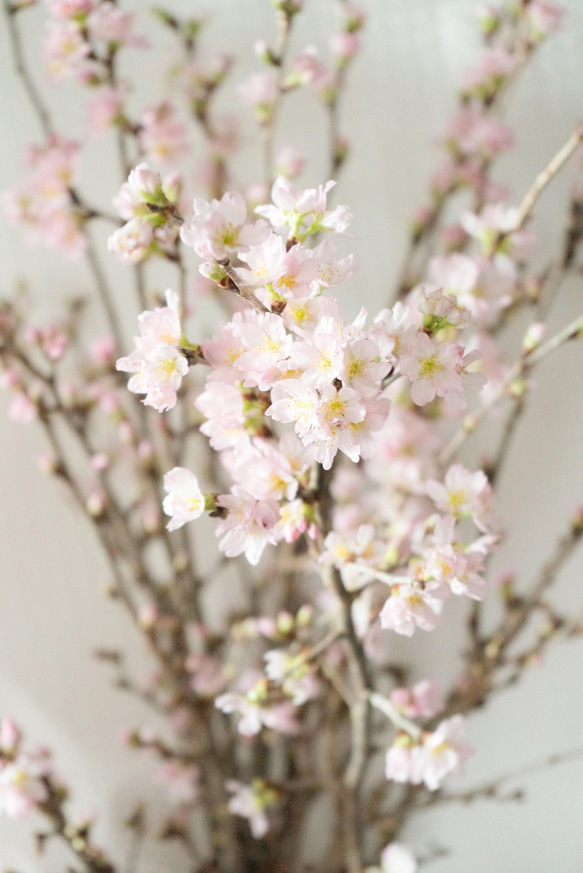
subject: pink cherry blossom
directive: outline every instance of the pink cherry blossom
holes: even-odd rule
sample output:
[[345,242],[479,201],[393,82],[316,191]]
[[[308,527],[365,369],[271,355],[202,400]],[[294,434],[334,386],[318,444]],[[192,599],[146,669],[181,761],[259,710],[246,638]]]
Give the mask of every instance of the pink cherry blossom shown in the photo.
[[176,467],[164,475],[164,487],[167,493],[163,503],[163,511],[172,518],[167,526],[168,530],[175,530],[183,526],[186,522],[196,519],[203,514],[205,507],[205,500],[195,475],[190,471],[181,467]]
[[246,785],[236,780],[231,779],[226,782],[226,789],[232,793],[228,806],[231,812],[248,820],[254,839],[260,839],[265,836],[269,829],[269,819],[265,810],[274,803],[276,796],[274,792],[268,788],[264,780],[254,780],[253,785]]
[[330,230],[340,234],[345,232],[352,218],[350,210],[345,206],[339,206],[332,210],[327,210],[327,194],[336,183],[332,180],[316,188],[300,190],[295,188],[289,180],[280,175],[273,184],[271,194],[273,205],[257,206],[256,212],[266,218],[276,228],[289,227],[291,236],[302,241],[307,236],[321,231]]
[[2,763],[0,761],[0,814],[4,814],[13,819],[25,818],[32,813],[37,804],[41,803],[47,799],[47,789],[41,779],[43,774],[41,766],[31,757],[21,754],[15,760]]
[[427,484],[427,492],[440,511],[448,513],[457,518],[471,517],[481,531],[487,530],[487,519],[491,512],[493,496],[487,477],[482,471],[470,472],[461,464],[454,464],[448,470],[443,484],[431,479]]
[[397,633],[408,636],[412,636],[417,626],[424,631],[432,631],[437,627],[442,607],[442,602],[426,593],[423,589],[413,585],[403,584],[393,586],[390,597],[386,602],[380,614],[381,627],[393,630]]
[[267,236],[269,232],[266,222],[260,221],[253,224],[247,222],[247,209],[243,196],[237,192],[226,192],[219,202],[216,198],[209,203],[201,199],[194,200],[194,215],[189,221],[185,222],[181,230],[181,238],[185,245],[192,246],[200,257],[220,260],[232,253],[246,250],[249,246],[261,243]]
[[249,563],[256,565],[259,561],[266,545],[275,543],[274,527],[279,519],[279,507],[275,500],[264,500],[258,501],[235,486],[230,495],[222,495],[217,498],[217,504],[227,510],[227,516],[217,527],[216,535],[222,538],[218,548],[229,557],[235,557],[243,552]]
[[405,347],[399,361],[400,371],[411,380],[411,397],[416,404],[422,406],[434,400],[436,396],[444,398],[451,412],[456,413],[465,409],[464,384],[471,388],[483,387],[484,380],[480,373],[467,373],[467,368],[476,358],[473,353],[464,356],[464,348],[456,343],[438,343],[423,333],[419,333],[414,340]]
[[446,776],[462,772],[464,762],[472,753],[472,749],[462,741],[466,731],[466,719],[461,715],[456,715],[446,720],[442,721],[434,732],[424,736],[422,745],[414,747],[412,751],[412,776],[411,781],[415,784],[424,783],[429,790],[433,791],[438,789]]
[[238,89],[241,98],[246,105],[254,109],[260,122],[268,121],[278,96],[279,90],[277,77],[273,71],[266,71],[251,74],[239,84]]
[[394,689],[390,698],[393,705],[409,719],[425,718],[432,718],[441,712],[444,708],[444,704],[439,692],[437,682],[430,680],[424,680],[414,685],[411,689],[401,688]]

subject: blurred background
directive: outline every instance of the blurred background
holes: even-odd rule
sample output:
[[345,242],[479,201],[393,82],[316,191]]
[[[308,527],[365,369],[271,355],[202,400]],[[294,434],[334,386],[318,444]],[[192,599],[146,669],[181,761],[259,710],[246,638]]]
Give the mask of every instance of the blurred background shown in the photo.
[[[0,395],[0,556],[0,714],[10,714],[25,727],[31,740],[52,746],[60,772],[74,790],[74,811],[101,813],[95,839],[122,859],[129,839],[119,824],[142,796],[154,808],[163,802],[149,780],[151,765],[116,742],[118,729],[151,723],[151,716],[135,701],[112,688],[108,669],[91,656],[96,647],[125,648],[139,675],[146,679],[149,667],[125,615],[101,593],[108,573],[91,531],[71,502],[36,468],[35,459],[45,446],[36,430],[6,421],[7,397]],[[455,107],[455,88],[465,70],[475,63],[479,41],[475,0],[359,0],[368,17],[361,53],[350,72],[341,110],[341,131],[351,141],[351,156],[342,173],[337,199],[353,208],[355,239],[348,242],[362,266],[350,289],[341,289],[341,303],[348,316],[364,304],[372,311],[387,303],[406,248],[408,223],[425,197],[428,179],[438,163],[435,141]],[[527,584],[557,539],[574,507],[583,501],[583,349],[572,343],[544,362],[499,487],[501,514],[510,531],[496,567],[514,568]],[[489,873],[493,870],[578,873],[583,869],[583,758],[516,782],[528,789],[523,804],[489,803],[421,812],[404,837],[420,856],[441,845],[452,853],[431,865],[435,873]],[[519,687],[498,696],[487,710],[471,718],[468,737],[477,752],[454,787],[475,785],[526,764],[583,744],[583,640],[553,647],[545,662],[530,670]],[[516,150],[501,160],[494,176],[509,187],[517,203],[583,115],[583,5],[581,0],[561,0],[566,13],[561,31],[542,47],[505,103],[505,118],[516,135]],[[267,0],[169,0],[165,7],[178,14],[211,14],[202,45],[235,54],[238,61],[222,96],[223,108],[243,116],[244,144],[235,164],[238,185],[244,186],[261,175],[257,133],[250,111],[240,107],[234,83],[259,66],[252,53],[255,39],[274,40],[274,16]],[[7,294],[25,277],[46,313],[65,295],[92,290],[86,271],[48,251],[26,248],[19,230],[0,223],[0,289]],[[39,128],[14,73],[5,22],[0,19],[0,118],[0,190],[24,174],[24,147],[40,140]],[[328,160],[325,116],[314,96],[303,92],[285,99],[275,141],[296,143],[309,159],[301,183],[324,182]],[[450,609],[439,632],[394,642],[396,657],[414,660],[416,677],[437,676],[446,688],[463,642],[462,604]],[[164,96],[161,69],[172,38],[155,24],[142,0],[125,0],[124,7],[138,12],[135,29],[160,47],[145,64],[131,48],[125,53],[143,73],[134,98],[136,106]],[[56,851],[42,859],[34,854],[29,824],[0,820],[0,869],[31,873],[52,873],[66,862]],[[539,201],[533,225],[541,237],[541,252],[550,254],[562,235],[568,192],[583,163],[579,153]],[[106,136],[87,148],[82,183],[90,198],[106,206],[119,187],[113,143]],[[324,49],[336,19],[333,0],[307,0],[292,39],[292,53],[314,43]],[[85,116],[83,91],[74,84],[43,88],[59,129],[73,139],[82,136]],[[566,566],[555,592],[556,602],[575,611],[583,602],[583,553]],[[583,311],[583,280],[565,284],[550,317],[553,332]],[[104,263],[122,302],[129,339],[136,315],[125,269],[105,253],[105,228],[100,238]],[[27,55],[38,81],[43,77],[40,49],[44,11],[22,13]],[[141,868],[148,873],[186,870],[180,850],[169,856],[152,845]],[[476,463],[488,445],[488,431],[468,447],[467,457]],[[520,328],[508,337],[508,349],[518,349]]]

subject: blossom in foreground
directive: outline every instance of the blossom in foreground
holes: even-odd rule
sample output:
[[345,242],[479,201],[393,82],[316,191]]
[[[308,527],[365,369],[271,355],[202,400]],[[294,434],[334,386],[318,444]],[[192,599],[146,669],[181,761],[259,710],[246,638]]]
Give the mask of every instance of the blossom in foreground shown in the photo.
[[226,517],[218,526],[216,534],[222,538],[218,548],[229,557],[235,557],[243,552],[250,564],[257,565],[267,543],[276,543],[274,528],[279,518],[279,507],[275,500],[265,500],[259,501],[235,486],[229,495],[220,495],[217,499],[217,504],[228,511]]
[[302,241],[309,235],[328,230],[341,234],[345,232],[353,216],[347,206],[339,206],[332,210],[327,210],[327,194],[336,185],[332,180],[317,188],[300,190],[295,188],[290,180],[280,175],[273,184],[271,193],[273,205],[258,206],[255,211],[268,220],[275,228],[289,227],[292,238]]
[[172,518],[167,525],[168,530],[172,531],[181,527],[186,523],[199,517],[203,514],[205,507],[205,498],[199,486],[196,476],[190,471],[181,467],[176,467],[164,475],[164,487],[167,493],[163,503],[163,511]]
[[219,201],[214,198],[210,203],[199,198],[195,199],[193,205],[194,213],[191,219],[183,224],[180,235],[184,245],[192,246],[200,257],[220,260],[236,252],[245,250],[252,245],[257,245],[265,239],[269,231],[266,222],[261,220],[251,224],[247,220],[247,207],[243,196],[238,192],[226,192]]

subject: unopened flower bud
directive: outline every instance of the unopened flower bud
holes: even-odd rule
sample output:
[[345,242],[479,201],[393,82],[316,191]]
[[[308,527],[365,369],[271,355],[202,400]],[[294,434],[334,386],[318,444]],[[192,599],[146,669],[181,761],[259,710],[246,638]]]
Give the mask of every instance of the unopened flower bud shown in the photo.
[[523,353],[528,354],[538,347],[545,337],[547,332],[547,329],[545,324],[541,322],[536,322],[530,325],[523,339],[522,346]]

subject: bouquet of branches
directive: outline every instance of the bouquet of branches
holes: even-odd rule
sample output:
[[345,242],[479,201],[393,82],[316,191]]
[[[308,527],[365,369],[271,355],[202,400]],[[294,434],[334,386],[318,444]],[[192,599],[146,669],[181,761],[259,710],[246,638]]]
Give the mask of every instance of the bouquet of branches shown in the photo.
[[[484,43],[482,56],[460,85],[455,112],[440,140],[441,164],[411,225],[409,247],[396,289],[386,288],[385,308],[343,316],[343,286],[359,288],[350,211],[336,186],[350,151],[339,120],[352,62],[366,45],[365,14],[346,0],[338,0],[338,17],[326,53],[294,47],[294,27],[316,0],[265,0],[276,37],[255,44],[257,70],[231,90],[256,123],[261,178],[245,178],[232,165],[240,143],[236,119],[217,110],[234,59],[205,42],[205,16],[183,17],[165,8],[149,9],[170,44],[165,96],[138,106],[133,85],[150,58],[139,20],[113,0],[3,0],[19,87],[37,116],[41,137],[28,149],[26,174],[4,193],[5,214],[35,246],[50,249],[92,274],[96,299],[63,298],[59,315],[38,324],[34,296],[22,289],[0,300],[0,368],[11,420],[41,429],[48,447],[39,462],[84,515],[109,563],[108,596],[127,612],[155,668],[147,683],[129,668],[123,650],[100,649],[118,688],[144,703],[144,723],[122,734],[124,744],[154,761],[153,777],[167,789],[169,808],[155,821],[139,797],[127,816],[130,862],[100,844],[93,817],[79,817],[50,751],[27,743],[19,723],[6,712],[0,727],[0,814],[31,820],[42,853],[63,842],[71,869],[96,873],[151,872],[143,847],[158,839],[173,853],[166,869],[199,873],[412,873],[444,850],[404,844],[401,831],[420,810],[448,801],[515,797],[503,777],[456,794],[455,777],[471,754],[471,715],[520,679],[552,643],[582,634],[582,616],[557,610],[550,597],[553,584],[583,536],[583,510],[566,509],[564,528],[534,580],[493,573],[490,558],[503,547],[509,522],[495,492],[533,386],[533,371],[549,354],[583,335],[583,314],[554,333],[547,329],[548,315],[566,277],[576,274],[583,229],[583,188],[573,188],[560,249],[535,266],[538,242],[529,225],[540,195],[583,140],[580,124],[527,190],[509,195],[492,177],[497,159],[514,145],[500,104],[547,36],[560,26],[561,11],[546,0],[511,0],[477,10]],[[327,177],[303,186],[310,169],[296,145],[277,141],[281,103],[300,89],[312,92],[328,120]],[[413,676],[415,639],[435,632],[456,597],[467,603],[459,633],[466,642],[446,687]],[[55,129],[41,76],[66,89],[73,82],[86,101],[87,127],[76,140]],[[80,183],[84,144],[115,156],[121,185],[94,201]],[[493,414],[500,427],[479,467],[467,459],[466,445]],[[42,62],[29,65],[28,20],[46,16]],[[121,261],[126,289],[112,288],[104,261]],[[483,599],[496,601],[496,621],[484,621]],[[395,634],[413,638],[409,649],[395,652]],[[521,326],[518,347],[507,339],[509,323]]]

